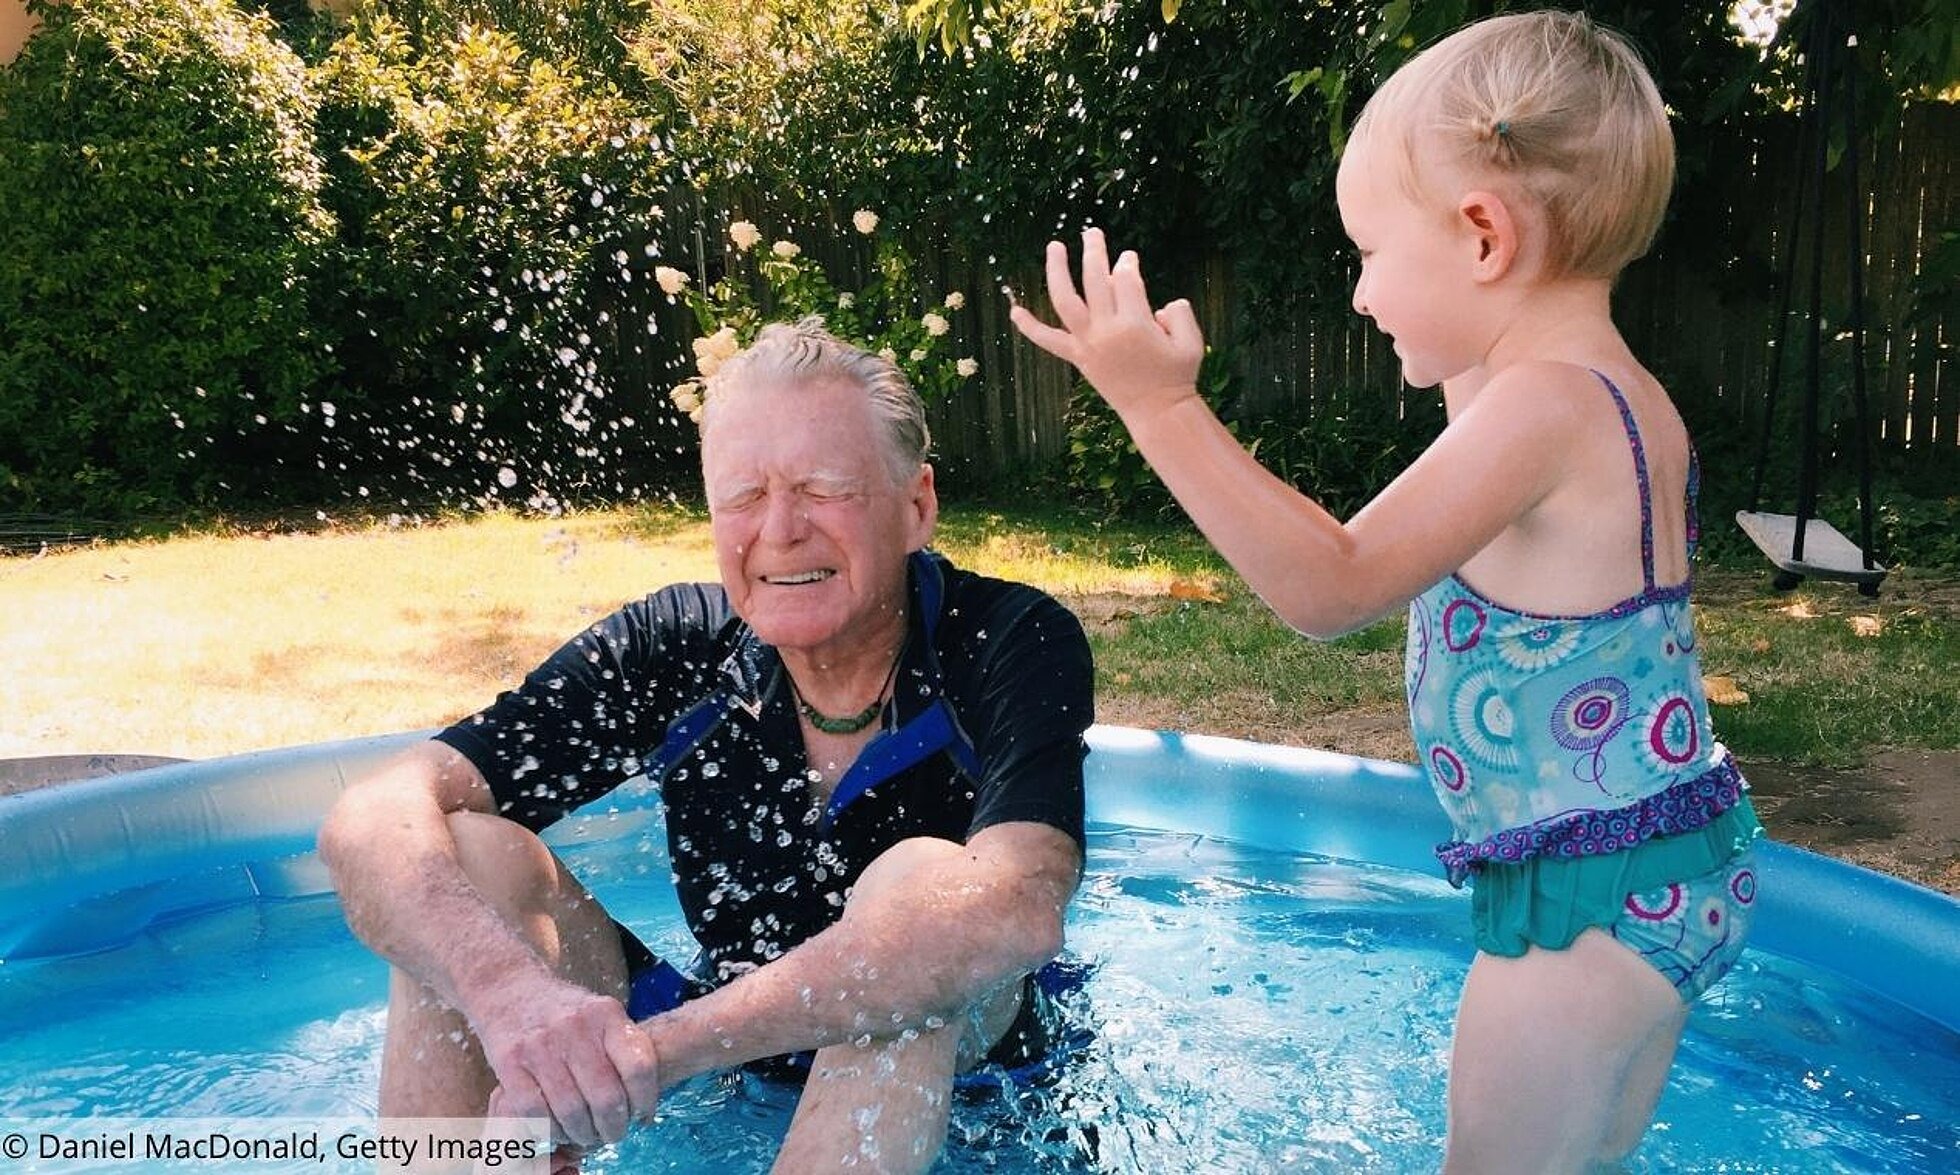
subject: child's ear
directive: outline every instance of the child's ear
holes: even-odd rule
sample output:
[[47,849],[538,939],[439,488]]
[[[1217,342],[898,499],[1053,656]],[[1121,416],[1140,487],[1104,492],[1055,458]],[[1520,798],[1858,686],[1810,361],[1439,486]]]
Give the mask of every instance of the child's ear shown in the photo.
[[1464,194],[1457,207],[1459,223],[1475,250],[1473,274],[1478,281],[1494,281],[1508,273],[1517,259],[1520,246],[1518,224],[1503,198],[1488,190],[1477,190]]

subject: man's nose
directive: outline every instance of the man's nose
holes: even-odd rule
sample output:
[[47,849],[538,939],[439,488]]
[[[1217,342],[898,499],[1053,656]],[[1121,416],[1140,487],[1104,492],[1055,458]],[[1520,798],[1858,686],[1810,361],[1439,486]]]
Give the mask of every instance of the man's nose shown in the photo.
[[792,543],[800,539],[808,528],[808,515],[806,505],[798,494],[790,493],[772,493],[766,497],[761,535],[764,541],[781,545]]

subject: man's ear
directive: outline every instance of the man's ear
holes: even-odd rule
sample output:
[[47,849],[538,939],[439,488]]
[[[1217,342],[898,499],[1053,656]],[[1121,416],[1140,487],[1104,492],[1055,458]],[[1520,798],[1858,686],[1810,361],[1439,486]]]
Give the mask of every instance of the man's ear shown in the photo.
[[1504,198],[1488,190],[1475,190],[1464,194],[1457,207],[1459,225],[1475,250],[1473,275],[1477,281],[1495,281],[1509,273],[1517,261],[1521,245],[1518,222]]
[[930,463],[922,463],[918,479],[913,486],[910,501],[911,511],[908,523],[912,529],[912,541],[908,546],[909,551],[922,549],[929,544],[936,527],[938,512],[934,470]]

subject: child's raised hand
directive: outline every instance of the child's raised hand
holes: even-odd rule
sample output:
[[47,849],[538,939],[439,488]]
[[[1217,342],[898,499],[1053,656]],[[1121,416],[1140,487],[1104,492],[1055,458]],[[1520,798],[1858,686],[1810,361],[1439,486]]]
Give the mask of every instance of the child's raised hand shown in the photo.
[[1046,256],[1047,288],[1061,326],[1049,326],[1019,304],[1010,309],[1011,322],[1035,345],[1072,364],[1121,416],[1150,412],[1196,395],[1196,381],[1205,346],[1202,333],[1189,302],[1179,299],[1156,311],[1151,308],[1136,253],[1127,250],[1111,266],[1102,230],[1091,228],[1084,233],[1081,290],[1077,289],[1069,270],[1067,248],[1059,242],[1050,242]]

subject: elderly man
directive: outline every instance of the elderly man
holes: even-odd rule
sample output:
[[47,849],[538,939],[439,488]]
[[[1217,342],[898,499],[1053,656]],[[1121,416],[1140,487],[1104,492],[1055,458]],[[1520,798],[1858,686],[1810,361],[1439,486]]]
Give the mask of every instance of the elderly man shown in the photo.
[[[981,1064],[1038,1061],[1046,1019],[1034,973],[1057,954],[1082,861],[1084,733],[1093,716],[1088,645],[1073,615],[1036,589],[966,573],[927,551],[938,511],[921,403],[893,364],[840,342],[813,322],[771,326],[711,378],[702,423],[702,464],[721,583],[669,586],[588,628],[497,701],[351,787],[328,816],[320,841],[355,932],[393,966],[380,1112],[403,1117],[548,1116],[565,1155],[617,1139],[652,1112],[661,1087],[710,1069],[755,1062],[785,1069],[801,1058],[809,1076],[777,1162],[784,1171],[924,1169],[942,1146],[955,1073]],[[677,969],[618,926],[533,833],[643,771],[660,784],[679,901],[701,954]]]

